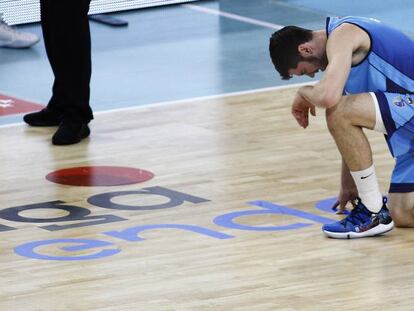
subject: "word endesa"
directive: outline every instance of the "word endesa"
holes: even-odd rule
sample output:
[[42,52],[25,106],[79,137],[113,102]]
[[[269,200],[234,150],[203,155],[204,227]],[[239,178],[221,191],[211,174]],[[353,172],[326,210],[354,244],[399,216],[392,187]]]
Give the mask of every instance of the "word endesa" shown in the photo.
[[[212,221],[215,226],[246,231],[276,231],[297,229],[310,226],[316,223],[321,224],[331,223],[336,220],[285,206],[265,201],[258,200],[246,203],[255,207],[255,209],[232,212],[215,217]],[[73,205],[68,205],[64,201],[57,200],[12,207],[0,211],[0,218],[13,222],[36,223],[50,223],[46,225],[42,225],[38,228],[50,231],[56,231],[124,221],[129,220],[112,214],[96,215],[91,215],[91,211],[87,208]],[[196,204],[210,202],[210,200],[162,187],[156,186],[133,191],[120,191],[97,194],[86,199],[89,204],[106,209],[138,211],[164,209],[178,207],[185,203]],[[91,260],[116,255],[122,251],[115,243],[100,239],[61,238],[35,241],[22,244],[15,248],[15,253],[25,257],[44,260],[77,261],[75,260]],[[118,231],[108,231],[100,233],[104,236],[130,242],[142,242],[146,240],[140,236],[143,231],[165,229],[177,229],[219,240],[235,238],[235,236],[208,228],[192,224],[163,223],[132,226]],[[302,220],[287,225],[271,226],[265,226],[247,225],[237,222],[238,219],[259,215],[271,215],[292,216]],[[133,195],[151,195],[160,196],[166,199],[165,203],[150,205],[127,205],[115,203],[116,198]],[[23,212],[37,209],[54,209],[65,211],[66,215],[53,218],[33,218],[19,215]],[[330,208],[335,199],[331,198],[316,203],[316,208],[325,212],[334,213]],[[52,254],[44,254],[45,250],[53,249],[54,247],[68,253],[65,257]],[[0,232],[16,230],[16,228],[0,224]],[[86,255],[72,254],[84,250],[92,251]]]

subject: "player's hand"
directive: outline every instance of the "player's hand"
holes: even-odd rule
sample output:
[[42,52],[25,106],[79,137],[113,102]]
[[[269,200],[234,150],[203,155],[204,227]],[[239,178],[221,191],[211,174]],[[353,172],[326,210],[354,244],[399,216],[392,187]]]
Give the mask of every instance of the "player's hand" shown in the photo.
[[315,108],[315,106],[308,102],[298,93],[296,93],[296,95],[292,105],[291,113],[301,127],[306,128],[309,124],[309,112],[314,116],[316,115]]
[[337,200],[332,207],[333,210],[338,214],[344,214],[347,209],[346,207],[348,203],[352,204],[353,207],[355,207],[355,201],[358,195],[357,191],[353,189],[341,189]]

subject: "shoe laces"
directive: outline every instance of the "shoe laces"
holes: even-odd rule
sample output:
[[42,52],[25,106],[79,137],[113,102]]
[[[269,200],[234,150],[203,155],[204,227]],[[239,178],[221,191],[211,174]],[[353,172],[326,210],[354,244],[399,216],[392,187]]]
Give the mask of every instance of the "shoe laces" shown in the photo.
[[366,221],[366,218],[363,217],[363,215],[368,215],[367,211],[366,213],[366,208],[364,208],[359,198],[357,198],[357,205],[353,208],[348,216],[339,222],[345,226],[348,222],[352,224],[352,225],[356,225],[362,223]]

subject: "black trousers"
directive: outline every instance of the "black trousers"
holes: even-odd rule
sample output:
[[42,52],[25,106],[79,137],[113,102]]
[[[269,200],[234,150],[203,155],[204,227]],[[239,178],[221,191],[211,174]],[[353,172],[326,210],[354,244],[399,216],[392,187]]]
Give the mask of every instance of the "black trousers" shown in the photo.
[[88,15],[90,0],[40,0],[42,31],[47,54],[54,76],[53,90],[51,99],[48,104],[48,109],[63,117],[64,120],[76,122],[88,123],[94,117],[89,103],[90,97],[91,61],[91,42]]

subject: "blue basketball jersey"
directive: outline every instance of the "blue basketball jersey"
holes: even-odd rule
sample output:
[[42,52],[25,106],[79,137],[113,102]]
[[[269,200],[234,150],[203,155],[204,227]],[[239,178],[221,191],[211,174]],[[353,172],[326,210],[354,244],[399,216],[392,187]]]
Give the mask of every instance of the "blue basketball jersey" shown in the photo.
[[368,92],[375,92],[381,113],[387,132],[386,138],[390,151],[396,159],[396,164],[391,179],[390,192],[414,192],[414,94],[414,47],[414,42],[401,32],[383,24],[375,19],[356,17],[346,17],[344,18],[327,18],[326,29],[328,36],[340,25],[344,23],[354,24],[367,32],[371,40],[370,51],[362,62],[352,67],[344,89],[344,94],[352,94]]
[[414,42],[400,31],[385,25],[379,21],[371,18],[355,17],[349,17],[339,18],[331,17],[327,18],[326,29],[328,37],[337,27],[344,23],[354,24],[367,32],[371,40],[371,49],[365,59],[360,63],[351,68],[350,74],[345,86],[344,93],[353,94],[365,92],[375,92],[380,91],[398,93],[410,93],[414,92]]

